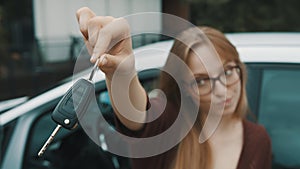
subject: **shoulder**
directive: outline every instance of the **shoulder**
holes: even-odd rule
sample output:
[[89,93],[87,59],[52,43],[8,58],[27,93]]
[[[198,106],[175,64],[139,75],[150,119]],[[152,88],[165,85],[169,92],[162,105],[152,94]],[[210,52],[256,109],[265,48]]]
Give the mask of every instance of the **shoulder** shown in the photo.
[[247,120],[243,120],[244,132],[245,135],[247,136],[254,137],[262,139],[269,139],[269,136],[264,126],[261,125]]
[[271,164],[272,160],[271,159],[272,155],[271,146],[271,140],[266,130],[262,125],[251,122],[247,120],[243,120],[244,132],[244,142],[243,153],[240,166],[252,166],[249,168],[262,168],[267,169],[271,168]]
[[248,148],[254,148],[261,151],[265,152],[269,152],[271,149],[271,140],[266,130],[262,125],[258,124],[252,122],[247,120],[243,120],[244,132],[244,142]]

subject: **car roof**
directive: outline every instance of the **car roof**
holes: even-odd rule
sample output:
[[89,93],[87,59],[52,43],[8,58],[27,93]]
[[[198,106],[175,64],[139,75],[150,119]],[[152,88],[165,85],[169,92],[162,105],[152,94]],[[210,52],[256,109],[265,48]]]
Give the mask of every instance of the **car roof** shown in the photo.
[[243,62],[250,62],[271,63],[300,63],[300,54],[299,56],[300,48],[300,33],[263,33],[257,32],[259,33],[236,33],[226,34],[227,38],[235,45]]
[[[248,63],[300,63],[300,33],[234,33],[230,34],[226,34],[229,40],[236,46],[242,61]],[[33,110],[37,105],[41,105],[58,98],[62,96],[72,85],[78,78],[83,77],[87,79],[91,69],[88,69],[76,75],[77,78],[73,78],[73,81],[67,82],[34,98],[31,99],[25,103],[10,110],[0,115],[0,125],[3,125],[20,116],[29,111]],[[173,44],[173,40],[169,40],[148,45],[135,49],[134,52],[136,59],[136,69],[139,71],[152,68],[159,68],[163,66],[167,58],[169,52]],[[104,80],[105,77],[103,73],[97,73],[95,77],[95,81]]]
[[[300,63],[300,33],[266,33],[259,32],[255,33],[229,33],[225,35],[233,45],[236,46],[242,61],[248,63]],[[138,53],[142,51],[150,51],[148,52],[143,52],[142,56],[149,59],[148,64],[152,64],[151,59],[153,56],[158,54],[166,56],[173,44],[173,40],[167,40],[169,41],[160,42],[138,48],[136,51]],[[153,53],[150,49],[155,49],[156,53]],[[161,57],[164,62],[166,57]]]
[[300,44],[300,33],[290,33],[276,32],[270,33],[258,32],[255,32],[251,33],[227,33],[226,36],[234,45],[238,47],[243,46],[262,46],[266,45],[279,46],[295,46],[293,45],[299,46]]

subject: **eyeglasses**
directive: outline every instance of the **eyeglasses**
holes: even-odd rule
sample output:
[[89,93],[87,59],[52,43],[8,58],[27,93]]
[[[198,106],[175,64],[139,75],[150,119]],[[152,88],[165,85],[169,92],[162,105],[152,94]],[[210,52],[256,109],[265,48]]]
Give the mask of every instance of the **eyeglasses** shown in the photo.
[[194,93],[198,93],[201,95],[205,95],[209,94],[214,90],[216,81],[219,80],[221,84],[222,84],[227,87],[228,87],[237,83],[240,79],[241,75],[241,71],[240,67],[236,65],[237,66],[229,66],[224,69],[224,73],[222,72],[216,77],[215,78],[203,77],[196,77],[194,83],[191,83],[192,90],[196,92]]

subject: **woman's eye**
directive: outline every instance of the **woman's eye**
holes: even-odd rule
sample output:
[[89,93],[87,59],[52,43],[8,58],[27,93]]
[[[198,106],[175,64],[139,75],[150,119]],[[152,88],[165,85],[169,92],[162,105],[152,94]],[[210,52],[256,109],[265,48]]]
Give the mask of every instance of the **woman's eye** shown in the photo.
[[226,76],[231,75],[232,75],[232,70],[230,69],[228,70],[226,70],[225,73]]
[[206,84],[205,80],[201,79],[198,81],[198,85],[201,86],[205,85]]

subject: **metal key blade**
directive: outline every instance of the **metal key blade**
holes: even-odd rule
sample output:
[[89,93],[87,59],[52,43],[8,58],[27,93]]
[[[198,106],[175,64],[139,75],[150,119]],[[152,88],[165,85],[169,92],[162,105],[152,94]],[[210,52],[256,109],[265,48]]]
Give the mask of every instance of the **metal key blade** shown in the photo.
[[54,137],[61,128],[62,127],[61,125],[57,125],[57,126],[51,134],[47,141],[46,142],[38,153],[38,156],[41,157],[44,153],[45,151],[53,140],[54,138]]
[[94,75],[96,70],[97,70],[100,59],[98,58],[92,69],[92,71],[90,75],[89,80],[91,81]]

